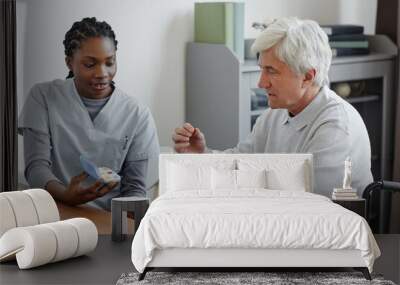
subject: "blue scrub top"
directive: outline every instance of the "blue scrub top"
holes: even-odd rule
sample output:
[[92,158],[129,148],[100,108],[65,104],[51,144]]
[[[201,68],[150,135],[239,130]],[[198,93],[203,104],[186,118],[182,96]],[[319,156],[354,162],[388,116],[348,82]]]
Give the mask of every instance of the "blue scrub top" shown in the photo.
[[[77,175],[83,171],[78,158],[83,154],[97,165],[112,168],[116,173],[121,173],[123,167],[130,162],[147,160],[159,154],[159,144],[154,121],[148,108],[139,104],[136,99],[115,88],[109,100],[93,120],[91,118],[76,89],[73,79],[56,80],[35,85],[31,90],[19,118],[19,131],[22,135],[26,128],[38,133],[49,136],[50,140],[50,147],[48,157],[37,157],[36,159],[48,159],[52,173],[61,183],[67,185],[72,177]],[[120,189],[116,188],[104,198],[109,200],[113,197],[120,195]],[[31,161],[26,162],[26,168]]]

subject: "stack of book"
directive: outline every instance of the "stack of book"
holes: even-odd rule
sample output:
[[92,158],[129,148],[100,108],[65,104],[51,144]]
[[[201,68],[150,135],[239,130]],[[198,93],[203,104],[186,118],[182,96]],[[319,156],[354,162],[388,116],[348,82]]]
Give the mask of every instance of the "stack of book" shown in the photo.
[[356,189],[351,188],[347,189],[339,188],[334,188],[332,195],[332,199],[337,200],[354,200],[359,199]]
[[320,27],[325,31],[328,36],[330,45],[332,49],[333,56],[345,56],[364,55],[369,53],[369,44],[368,39],[366,35],[364,35],[364,27],[357,25],[324,25]]
[[224,44],[233,51],[242,63],[244,60],[244,2],[201,2],[195,4],[194,20],[195,24],[195,42],[219,44]]

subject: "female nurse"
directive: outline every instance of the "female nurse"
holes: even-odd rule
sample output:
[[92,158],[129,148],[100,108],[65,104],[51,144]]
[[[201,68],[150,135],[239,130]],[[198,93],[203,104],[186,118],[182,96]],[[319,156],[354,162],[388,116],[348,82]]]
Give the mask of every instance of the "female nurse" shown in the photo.
[[[25,175],[30,187],[46,189],[55,199],[68,205],[77,205],[89,202],[109,211],[112,198],[123,196],[146,196],[146,176],[149,159],[159,155],[159,144],[155,125],[149,109],[139,104],[135,98],[118,89],[113,81],[117,69],[116,58],[117,43],[114,32],[108,23],[98,21],[94,18],[85,18],[78,22],[75,22],[66,34],[63,42],[65,50],[65,61],[70,73],[65,81],[59,79],[38,84],[31,89],[19,119],[19,131],[24,137]],[[79,160],[82,154],[98,166],[110,168],[121,176],[120,183],[103,184],[99,181],[91,180],[83,170]]]

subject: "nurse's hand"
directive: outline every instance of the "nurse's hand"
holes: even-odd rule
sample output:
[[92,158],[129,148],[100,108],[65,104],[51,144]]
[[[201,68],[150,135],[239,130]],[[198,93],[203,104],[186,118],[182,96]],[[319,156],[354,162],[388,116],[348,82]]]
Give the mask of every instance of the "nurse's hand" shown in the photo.
[[172,138],[174,142],[174,148],[176,152],[181,153],[203,153],[206,148],[206,143],[204,135],[198,128],[194,128],[190,123],[185,123],[182,127],[176,128]]
[[70,184],[68,185],[64,195],[64,202],[70,205],[77,205],[85,203],[91,201],[108,193],[118,185],[118,182],[110,183],[103,186],[103,182],[97,181],[89,187],[81,187],[81,183],[86,179],[88,175],[84,172],[80,174],[71,178]]

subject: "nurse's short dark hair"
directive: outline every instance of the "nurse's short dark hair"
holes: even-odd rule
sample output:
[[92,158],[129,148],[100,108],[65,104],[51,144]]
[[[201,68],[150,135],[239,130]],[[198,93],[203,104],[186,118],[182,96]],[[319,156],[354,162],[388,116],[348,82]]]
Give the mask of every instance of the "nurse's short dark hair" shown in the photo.
[[[116,39],[115,34],[111,27],[108,23],[104,21],[100,22],[94,17],[88,17],[83,19],[80,21],[74,22],[72,26],[65,35],[65,38],[63,42],[65,55],[68,56],[72,56],[75,51],[79,49],[81,45],[86,39],[94,37],[104,37],[108,38],[112,40],[116,50],[118,41]],[[73,77],[71,70],[67,78]]]

